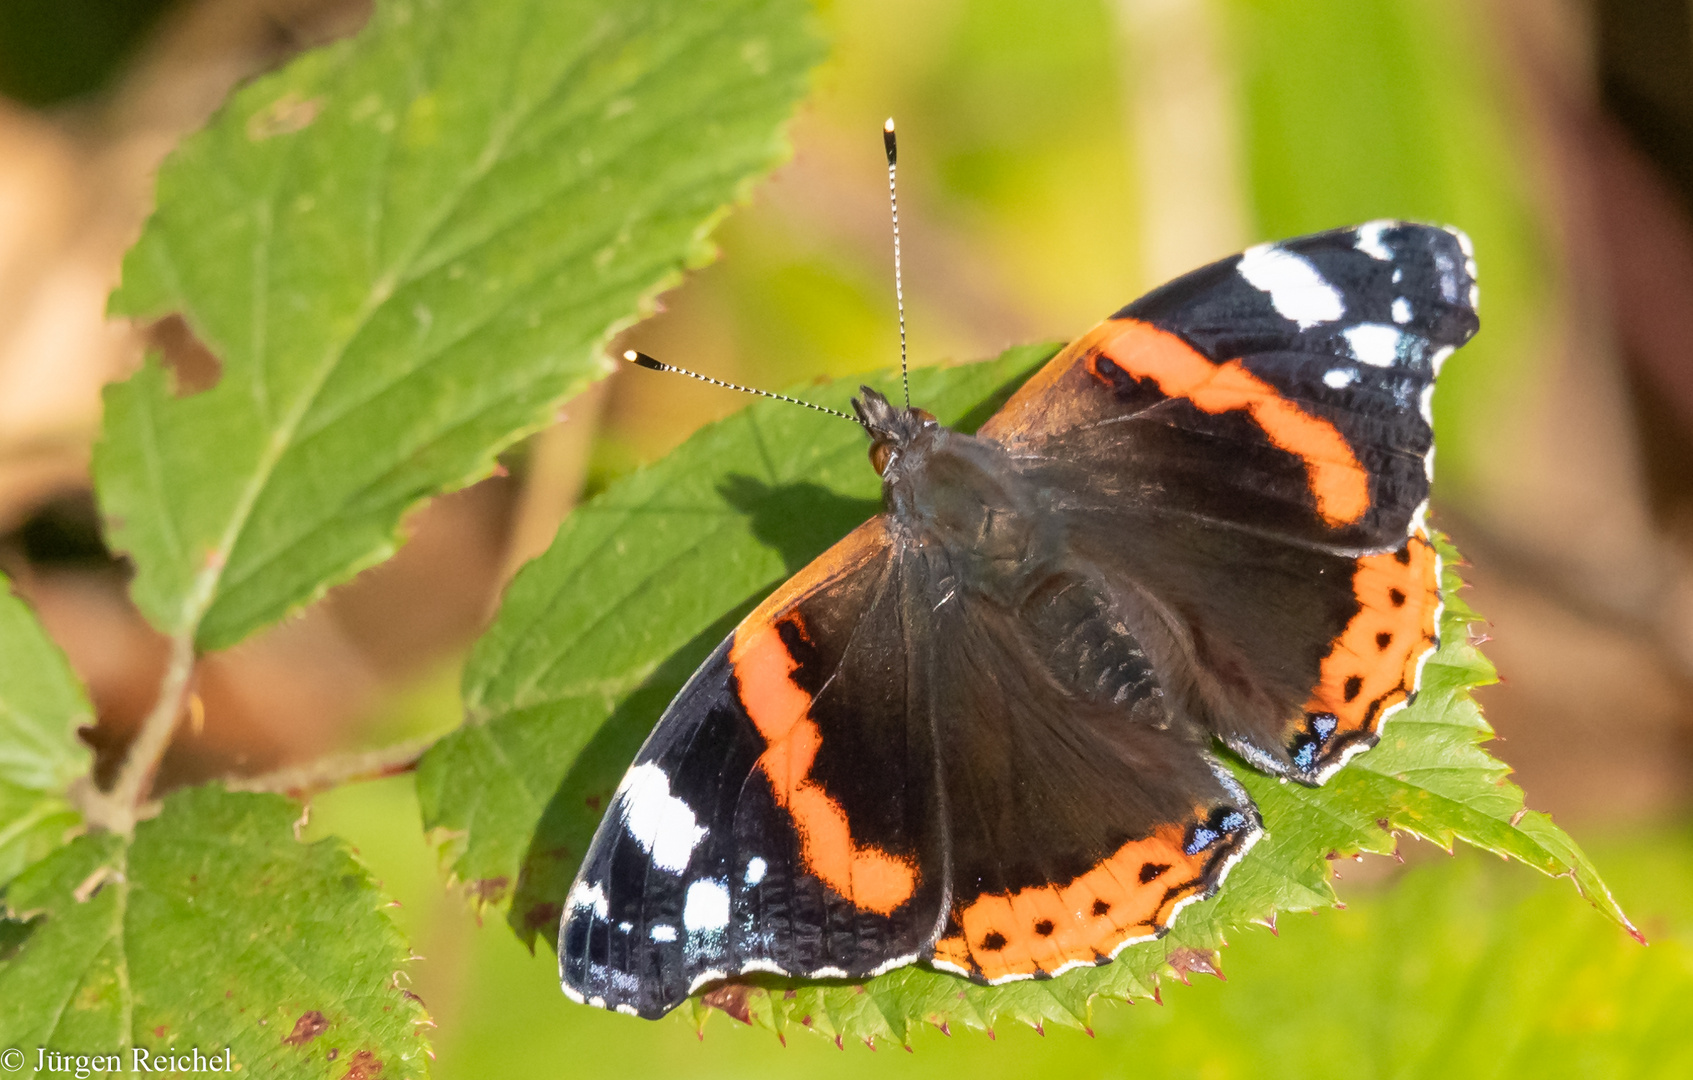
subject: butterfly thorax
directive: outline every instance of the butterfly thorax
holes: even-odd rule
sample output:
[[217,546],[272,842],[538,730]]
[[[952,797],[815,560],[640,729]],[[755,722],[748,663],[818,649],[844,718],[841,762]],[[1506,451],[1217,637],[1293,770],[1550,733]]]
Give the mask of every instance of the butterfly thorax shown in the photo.
[[1037,487],[1018,471],[1000,444],[946,428],[921,409],[895,407],[866,387],[862,398],[854,402],[872,437],[870,457],[883,478],[883,502],[894,536],[945,568],[938,578],[1015,607],[1063,558],[1064,542],[1059,518],[1045,511]]

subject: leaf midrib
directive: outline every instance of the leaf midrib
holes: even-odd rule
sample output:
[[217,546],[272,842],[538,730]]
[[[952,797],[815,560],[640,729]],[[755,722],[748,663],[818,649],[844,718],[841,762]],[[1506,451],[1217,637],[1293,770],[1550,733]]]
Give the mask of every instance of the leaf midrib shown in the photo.
[[[194,575],[183,605],[180,635],[193,635],[216,598],[223,571],[258,502],[297,431],[356,338],[396,292],[403,268],[418,261],[419,252],[426,250],[472,188],[500,163],[502,151],[513,135],[545,102],[550,101],[575,67],[566,64],[549,87],[525,109],[514,110],[504,123],[493,126],[481,153],[424,219],[424,226],[375,279],[344,337],[329,349],[298,395],[297,402],[283,417],[260,454],[255,471],[236,500],[228,525],[200,571]],[[268,223],[278,192],[293,169],[291,153],[287,165],[277,169],[270,193],[260,208]],[[268,279],[271,259],[268,237],[256,246],[255,283]],[[255,332],[262,342],[268,332],[268,310],[255,316]],[[255,342],[255,373],[262,373],[266,357],[265,347]],[[385,146],[391,151],[399,124],[383,134]],[[269,297],[264,289],[255,294],[255,308],[261,307],[260,295]],[[167,245],[163,250],[167,260],[174,262]]]

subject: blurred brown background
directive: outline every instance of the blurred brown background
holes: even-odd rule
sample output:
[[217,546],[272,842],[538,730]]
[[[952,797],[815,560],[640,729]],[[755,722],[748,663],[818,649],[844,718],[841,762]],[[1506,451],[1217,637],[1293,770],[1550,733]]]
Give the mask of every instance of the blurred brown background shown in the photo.
[[[1437,403],[1443,445],[1435,515],[1471,560],[1471,602],[1491,619],[1489,651],[1506,681],[1481,697],[1532,804],[1571,824],[1618,826],[1685,813],[1693,763],[1693,8],[1685,0],[1486,0],[1464,33],[1486,53],[1486,79],[1425,123],[1461,128],[1483,113],[1502,135],[1498,182],[1521,222],[1490,231],[1452,213],[1479,241],[1485,350],[1466,350]],[[832,5],[823,15],[838,52],[792,131],[797,154],[718,235],[726,257],[664,298],[668,310],[628,335],[641,349],[717,376],[773,387],[885,365],[898,357],[878,126],[887,110],[901,117],[902,205],[911,336],[916,362],[989,356],[1010,343],[1071,337],[1157,281],[1263,238],[1284,218],[1313,229],[1405,211],[1385,196],[1379,209],[1340,198],[1288,218],[1264,173],[1275,154],[1349,154],[1351,148],[1272,147],[1262,72],[1233,58],[1252,49],[1251,5],[1128,0],[1036,13],[1037,4]],[[104,300],[148,209],[152,171],[176,140],[202,122],[234,82],[361,24],[365,5],[345,0],[15,0],[0,8],[0,565],[35,606],[92,690],[101,721],[87,736],[108,764],[152,702],[166,647],[126,602],[124,566],[102,548],[87,472],[104,383],[125,377],[150,345],[174,363],[184,393],[217,375],[179,321],[139,327],[103,319]],[[415,518],[402,553],[282,626],[201,665],[203,720],[170,751],[166,782],[262,771],[331,751],[438,731],[455,722],[454,671],[512,569],[544,546],[568,506],[744,401],[682,380],[627,370],[565,409],[561,423],[508,456],[509,473],[439,500]]]

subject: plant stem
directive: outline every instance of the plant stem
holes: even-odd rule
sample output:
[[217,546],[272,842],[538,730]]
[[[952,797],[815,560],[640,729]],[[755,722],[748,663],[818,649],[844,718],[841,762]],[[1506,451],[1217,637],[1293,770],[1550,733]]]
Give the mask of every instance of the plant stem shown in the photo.
[[282,793],[297,797],[307,796],[347,782],[380,778],[412,771],[423,754],[436,740],[432,738],[418,738],[370,751],[333,755],[300,765],[287,767],[254,777],[224,780],[225,786],[229,791]]
[[195,664],[194,636],[190,632],[172,639],[170,656],[157,699],[128,749],[111,790],[93,801],[98,808],[97,823],[115,832],[131,833],[137,816],[136,811],[150,791],[158,766],[179,722]]

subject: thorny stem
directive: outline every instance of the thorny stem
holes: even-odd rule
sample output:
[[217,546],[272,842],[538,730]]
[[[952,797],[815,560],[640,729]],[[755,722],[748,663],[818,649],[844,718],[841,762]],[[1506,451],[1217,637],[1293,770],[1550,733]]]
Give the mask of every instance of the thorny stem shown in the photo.
[[[111,790],[97,793],[89,783],[81,799],[83,815],[93,824],[116,833],[129,834],[151,808],[147,798],[161,760],[182,717],[196,661],[191,633],[172,640],[170,659],[156,701],[126,753]],[[229,791],[270,792],[305,797],[351,781],[378,778],[412,771],[434,740],[426,738],[410,740],[372,751],[338,755],[248,778],[233,778],[223,781]]]
[[334,755],[300,765],[287,767],[254,777],[225,780],[225,786],[229,791],[279,793],[297,797],[308,796],[351,781],[375,779],[413,771],[424,752],[436,741],[430,738],[409,740],[371,751]]

